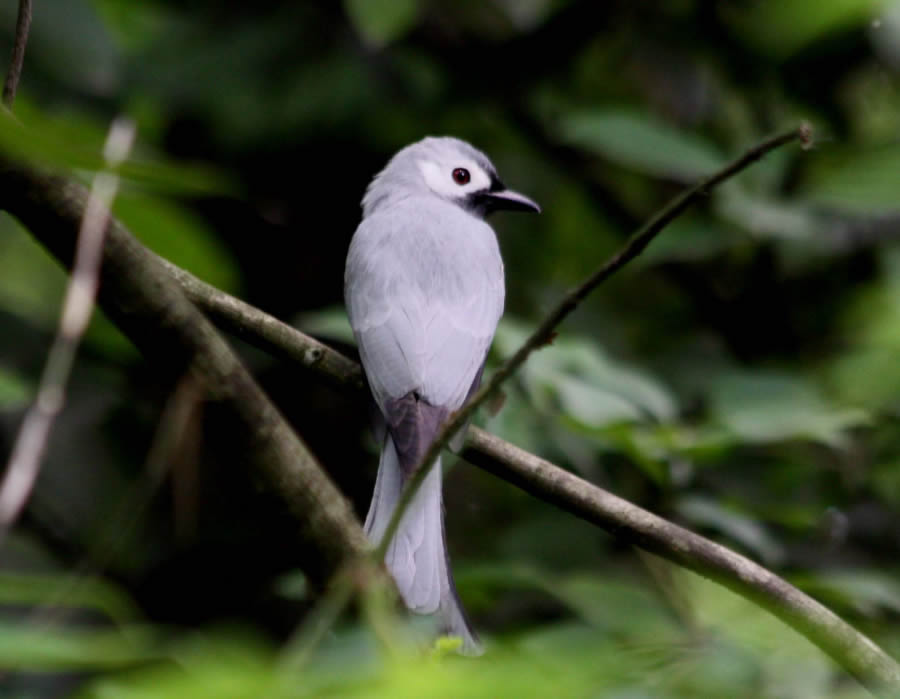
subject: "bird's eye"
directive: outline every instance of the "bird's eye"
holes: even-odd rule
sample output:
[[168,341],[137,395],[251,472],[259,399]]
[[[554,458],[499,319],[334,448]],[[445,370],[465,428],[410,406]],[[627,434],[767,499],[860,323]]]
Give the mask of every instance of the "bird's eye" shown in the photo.
[[470,174],[468,170],[464,168],[455,168],[452,173],[452,177],[456,184],[462,186],[470,182]]

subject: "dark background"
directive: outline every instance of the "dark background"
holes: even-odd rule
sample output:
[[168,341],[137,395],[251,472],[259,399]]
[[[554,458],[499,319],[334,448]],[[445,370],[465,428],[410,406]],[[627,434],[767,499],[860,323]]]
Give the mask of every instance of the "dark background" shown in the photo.
[[[810,120],[817,134],[811,151],[790,145],[735,179],[670,227],[638,261],[596,292],[509,384],[503,411],[482,421],[490,430],[633,501],[741,551],[821,599],[898,655],[900,535],[900,247],[900,5],[862,0],[596,2],[568,0],[261,2],[38,1],[16,113],[35,133],[34,142],[0,145],[89,176],[111,117],[123,113],[138,121],[138,144],[115,211],[146,245],[212,283],[352,354],[342,303],[343,262],[366,184],[397,149],[430,133],[466,138],[490,156],[507,184],[542,203],[541,217],[500,214],[493,219],[507,265],[508,302],[491,361],[509,355],[555,300],[609,256],[632,230],[677,192],[770,133]],[[81,690],[87,697],[112,686],[121,696],[270,695],[274,661],[310,606],[300,570],[310,565],[286,514],[247,477],[223,443],[216,409],[202,407],[156,481],[145,466],[171,389],[103,317],[97,317],[79,354],[67,401],[29,508],[2,550],[0,659],[14,692]],[[858,696],[858,691],[817,650],[746,602],[634,549],[462,463],[445,482],[450,545],[462,599],[495,650],[478,666],[379,665],[369,625],[351,614],[290,691],[416,695],[428,692],[629,696]],[[40,374],[55,324],[66,277],[28,235],[6,216],[0,219],[0,454],[7,454]],[[235,340],[256,376],[364,517],[377,464],[365,406]],[[9,55],[16,3],[0,7],[0,55]],[[52,629],[20,623],[50,614]]]

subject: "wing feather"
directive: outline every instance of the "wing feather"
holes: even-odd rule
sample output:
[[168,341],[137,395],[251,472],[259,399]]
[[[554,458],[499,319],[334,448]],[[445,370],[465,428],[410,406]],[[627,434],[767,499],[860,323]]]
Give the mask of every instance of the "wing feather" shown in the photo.
[[348,259],[345,293],[350,317],[373,394],[382,409],[387,400],[399,398],[415,390],[429,403],[454,409],[463,403],[486,355],[503,308],[503,270],[494,233],[487,224],[463,211],[446,211],[448,205],[440,201],[440,216],[426,216],[418,206],[410,215],[371,216],[363,221],[355,234]]

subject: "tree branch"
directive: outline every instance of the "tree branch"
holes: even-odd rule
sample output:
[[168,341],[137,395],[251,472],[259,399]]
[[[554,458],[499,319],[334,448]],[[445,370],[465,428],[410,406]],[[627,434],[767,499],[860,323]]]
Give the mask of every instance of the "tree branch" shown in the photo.
[[277,357],[316,371],[338,386],[361,392],[366,386],[362,370],[359,364],[290,326],[247,303],[229,295],[202,281],[165,259],[154,255],[157,260],[171,273],[189,299],[199,307],[219,326],[249,343]]
[[[233,440],[251,472],[282,500],[301,527],[302,541],[311,543],[318,555],[314,567],[304,566],[310,577],[320,583],[330,577],[346,558],[361,554],[367,547],[365,536],[349,502],[336,488],[306,446],[291,429],[209,321],[191,304],[166,269],[115,220],[110,220],[104,249],[99,304],[152,363],[174,382],[189,371],[210,400],[217,401],[229,429],[222,429],[222,436]],[[0,208],[13,215],[64,264],[70,266],[79,223],[87,201],[84,188],[68,179],[0,158]]]
[[[265,474],[301,522],[313,516],[326,521],[306,526],[317,531],[316,539],[333,561],[337,553],[357,552],[364,546],[357,522],[345,526],[347,504],[333,489],[323,498],[305,492],[310,461],[316,484],[323,475],[298,439],[284,427],[278,415],[215,332],[196,311],[184,307],[184,296],[173,291],[169,271],[176,277],[184,293],[221,326],[277,356],[288,358],[341,388],[362,393],[364,384],[359,366],[328,347],[252,307],[200,281],[145,250],[115,221],[111,226],[104,267],[101,303],[125,332],[152,358],[174,349],[182,364],[196,353],[197,372],[204,387],[236,413],[255,443],[263,443],[264,461],[248,449],[253,467]],[[472,427],[463,456],[484,469],[553,504],[665,558],[721,583],[776,615],[812,641],[866,686],[876,691],[900,688],[900,666],[874,643],[831,612],[782,579],[740,555],[654,515],[492,435]],[[0,161],[0,206],[17,216],[64,262],[70,259],[73,221],[77,221],[85,194],[68,181]],[[336,536],[333,549],[320,539],[331,532]],[[259,424],[271,426],[259,435]],[[264,444],[265,440],[289,445]],[[323,511],[311,516],[310,509]]]
[[[642,548],[709,578],[759,605],[807,637],[863,684],[876,691],[883,687],[900,688],[900,666],[873,642],[822,605],[771,572],[743,556],[653,514],[483,430],[471,426],[462,458],[531,494]],[[203,282],[170,263],[165,263],[190,299],[213,318],[219,326],[272,355],[295,362],[335,387],[362,395],[365,390],[360,365],[292,327]]]
[[712,580],[759,605],[789,625],[814,643],[873,693],[889,692],[892,697],[900,688],[900,665],[877,645],[830,610],[769,570],[725,547],[651,513],[483,430],[472,430],[462,457],[546,502],[553,504],[642,548]]
[[8,108],[12,107],[16,94],[24,62],[24,56],[32,18],[32,0],[19,0],[19,6],[13,47],[11,59],[4,85],[2,97],[3,104]]
[[627,240],[624,246],[581,284],[562,299],[518,350],[502,364],[471,398],[444,423],[435,439],[421,459],[412,478],[407,482],[375,553],[382,558],[398,528],[403,515],[442,450],[446,448],[455,434],[468,423],[474,413],[528,358],[535,350],[551,342],[556,328],[598,286],[642,252],[663,229],[696,201],[707,196],[716,186],[732,177],[773,150],[793,141],[799,141],[806,147],[812,142],[812,127],[803,122],[799,127],[764,140],[718,171],[678,195],[652,217]]
[[112,202],[119,185],[119,177],[113,171],[127,156],[133,141],[135,128],[131,120],[115,119],[110,128],[103,152],[107,168],[95,175],[79,227],[72,271],[63,302],[57,334],[50,348],[35,399],[26,414],[16,438],[0,489],[0,545],[25,505],[37,479],[53,423],[65,405],[66,388],[78,348],[93,311],[98,286],[105,232],[107,228]]

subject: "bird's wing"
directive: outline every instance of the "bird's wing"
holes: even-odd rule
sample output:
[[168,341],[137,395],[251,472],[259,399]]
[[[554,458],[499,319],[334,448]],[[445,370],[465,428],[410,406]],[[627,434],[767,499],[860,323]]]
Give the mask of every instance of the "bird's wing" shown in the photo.
[[485,223],[461,212],[444,216],[437,231],[428,227],[437,225],[421,216],[373,216],[365,219],[356,232],[348,258],[345,287],[348,311],[372,392],[384,411],[386,402],[416,391],[429,404],[455,409],[462,404],[484,360],[503,307],[503,269],[493,232]]
[[485,279],[482,291],[431,305],[426,327],[427,356],[425,393],[439,404],[455,409],[462,405],[481,370],[495,331],[499,313],[496,300],[497,292]]

